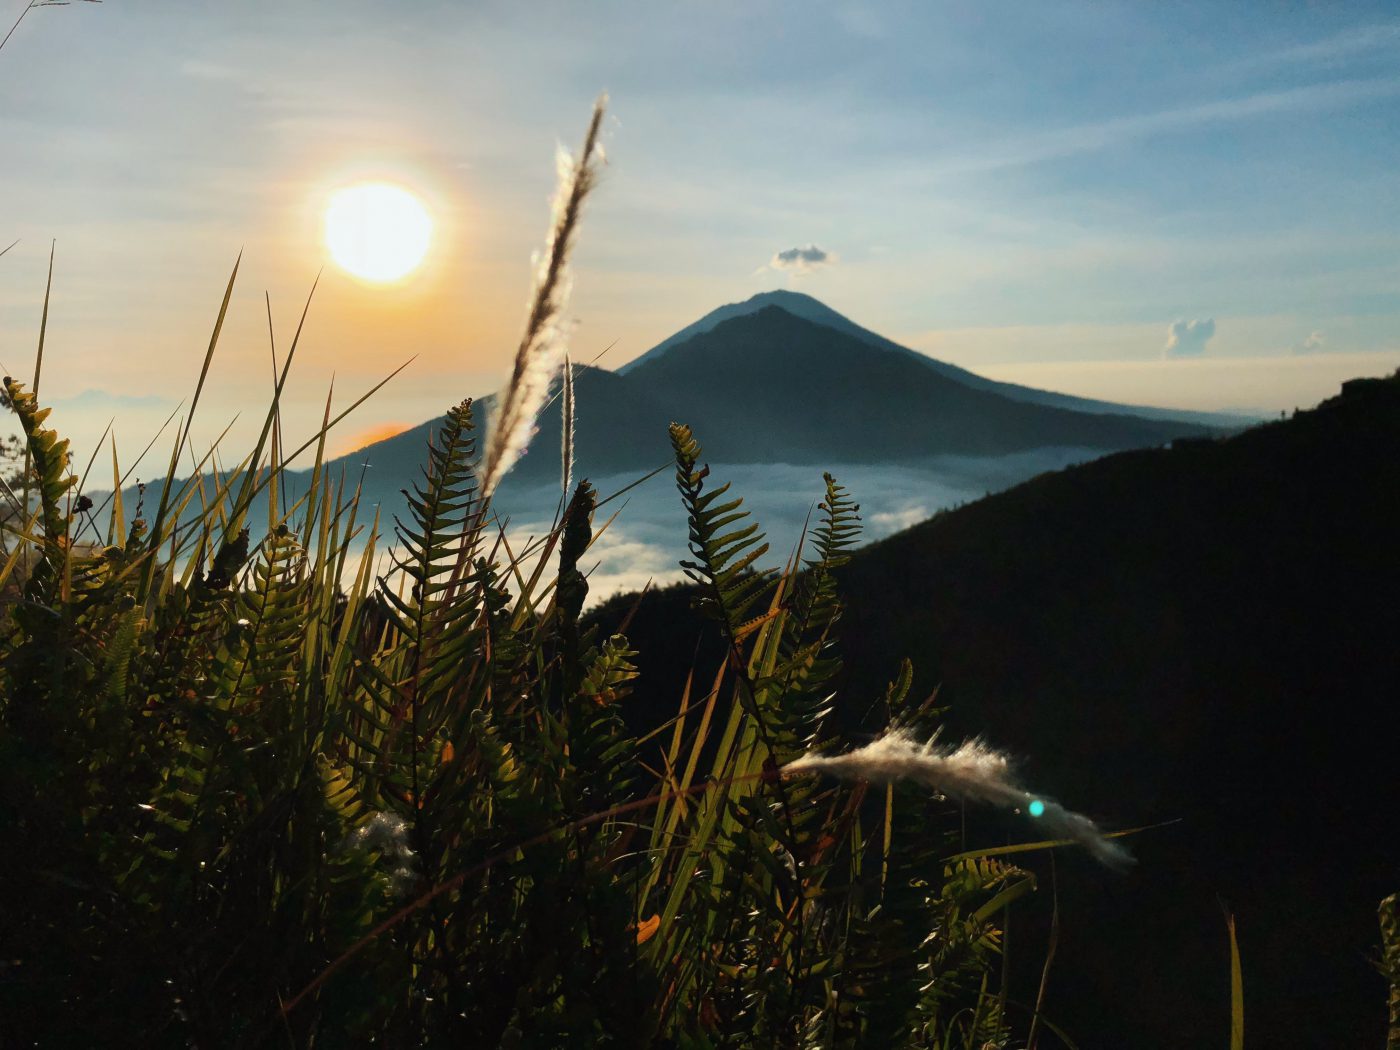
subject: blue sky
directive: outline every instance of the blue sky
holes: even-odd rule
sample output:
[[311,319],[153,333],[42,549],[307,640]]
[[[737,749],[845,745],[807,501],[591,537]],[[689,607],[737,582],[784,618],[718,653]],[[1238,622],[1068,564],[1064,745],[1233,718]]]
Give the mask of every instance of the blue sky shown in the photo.
[[[415,365],[364,410],[355,428],[416,422],[499,383],[512,350],[551,188],[553,145],[577,140],[594,95],[610,92],[609,165],[577,255],[574,346],[583,359],[614,343],[603,363],[621,364],[713,307],[771,287],[798,287],[891,338],[994,377],[1139,403],[1274,411],[1317,400],[1345,377],[1400,367],[1400,16],[1393,4],[705,3],[165,3],[112,0],[31,11],[0,56],[0,245],[21,240],[0,262],[0,363],[24,375],[31,367],[50,240],[58,240],[47,386],[60,425],[91,442],[114,414],[124,444],[136,444],[191,389],[228,271],[241,247],[246,254],[203,423],[209,436],[267,395],[266,290],[282,346],[324,256],[318,223],[329,192],[359,178],[391,178],[421,195],[438,222],[430,258],[414,279],[392,289],[370,288],[329,266],[312,307],[288,413],[311,429],[333,372],[343,399],[416,352]],[[769,265],[776,252],[815,244],[831,258],[803,271]],[[1166,351],[1170,324],[1196,320],[1213,333]]]

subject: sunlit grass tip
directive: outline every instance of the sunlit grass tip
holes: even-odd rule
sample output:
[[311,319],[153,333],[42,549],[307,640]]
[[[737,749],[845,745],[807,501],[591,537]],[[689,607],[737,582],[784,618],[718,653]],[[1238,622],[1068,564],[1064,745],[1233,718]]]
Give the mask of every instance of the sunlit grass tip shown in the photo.
[[597,102],[578,159],[561,149],[558,158],[558,187],[554,198],[553,215],[544,251],[537,260],[533,291],[524,331],[507,385],[497,396],[491,416],[482,477],[482,494],[488,497],[526,449],[564,355],[566,334],[562,317],[571,289],[569,262],[584,202],[596,184],[598,166],[603,159],[599,138],[607,98],[601,97]]

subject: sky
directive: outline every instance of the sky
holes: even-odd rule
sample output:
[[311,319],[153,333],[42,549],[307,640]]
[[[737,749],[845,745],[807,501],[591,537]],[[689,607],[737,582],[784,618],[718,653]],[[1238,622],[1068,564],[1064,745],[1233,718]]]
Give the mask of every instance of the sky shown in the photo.
[[[775,287],[797,288],[896,341],[993,378],[1133,403],[1272,414],[1317,402],[1346,378],[1400,368],[1400,13],[1392,3],[767,2],[314,2],[111,0],[29,10],[0,55],[0,247],[18,241],[0,260],[0,365],[31,379],[51,244],[56,245],[42,393],[81,454],[91,450],[111,418],[125,461],[191,393],[235,258],[241,267],[194,435],[207,443],[234,419],[231,441],[250,434],[270,390],[269,305],[277,354],[284,354],[319,271],[284,408],[288,433],[313,433],[331,387],[342,407],[411,357],[414,363],[344,424],[331,443],[344,450],[500,386],[519,337],[534,251],[544,238],[557,144],[576,145],[598,92],[608,91],[607,167],[583,227],[570,312],[574,358],[617,367],[715,307]],[[327,260],[321,221],[331,193],[362,180],[392,181],[419,196],[435,223],[427,259],[408,279],[385,287],[362,282]]]

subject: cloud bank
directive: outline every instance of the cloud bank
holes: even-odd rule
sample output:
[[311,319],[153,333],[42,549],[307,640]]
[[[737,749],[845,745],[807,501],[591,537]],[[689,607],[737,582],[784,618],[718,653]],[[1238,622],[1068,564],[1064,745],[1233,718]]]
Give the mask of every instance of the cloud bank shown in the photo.
[[[1097,451],[1071,448],[1048,448],[999,457],[940,456],[923,461],[894,464],[826,464],[862,506],[862,541],[875,541],[915,524],[942,510],[968,503],[1048,471],[1096,458]],[[662,476],[631,489],[618,519],[592,544],[584,567],[589,573],[589,604],[648,584],[663,585],[684,579],[678,563],[686,556],[687,523],[683,507],[672,485]],[[810,524],[808,516],[823,493],[822,467],[805,465],[713,463],[713,478],[730,482],[773,546],[767,564],[782,564]],[[548,531],[558,498],[557,484],[515,490],[503,489],[495,510],[512,523],[511,543],[519,550]],[[598,491],[606,496],[637,480],[629,474],[595,477]]]
[[1213,318],[1186,321],[1178,320],[1169,326],[1167,339],[1163,352],[1164,357],[1176,357],[1199,356],[1205,352],[1207,344],[1215,334],[1216,326]]

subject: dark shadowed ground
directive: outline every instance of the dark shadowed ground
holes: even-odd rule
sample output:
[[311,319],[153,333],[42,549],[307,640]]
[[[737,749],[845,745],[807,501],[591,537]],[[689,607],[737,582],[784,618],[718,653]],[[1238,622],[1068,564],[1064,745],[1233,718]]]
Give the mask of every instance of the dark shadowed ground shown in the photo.
[[[1250,1045],[1282,1047],[1375,1047],[1383,1041],[1385,986],[1375,970],[1377,902],[1400,887],[1396,706],[1400,679],[1400,379],[1366,381],[1313,411],[1221,441],[1125,453],[1045,477],[939,517],[861,551],[842,575],[849,606],[841,644],[848,666],[840,713],[854,742],[859,716],[906,653],[915,660],[918,689],[940,688],[951,738],[978,732],[1022,756],[1025,781],[1116,828],[1178,820],[1132,840],[1140,864],[1125,877],[1105,872],[1073,852],[1058,857],[1061,934],[1045,1010],[1084,1047],[1224,1046],[1230,1025],[1226,907],[1238,916]],[[689,593],[677,588],[647,595],[629,631],[644,673],[633,714],[638,725],[669,717],[691,659],[712,669],[719,646],[689,609]],[[1042,893],[1012,918],[1011,950],[1017,995],[1033,1000],[1051,907],[1049,866],[1041,859]],[[1033,829],[969,811],[970,835],[984,844],[1031,836]],[[620,597],[595,614],[604,627],[616,624],[636,600]]]

